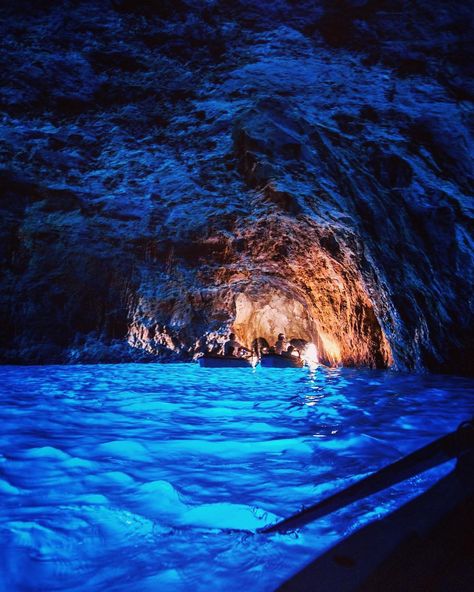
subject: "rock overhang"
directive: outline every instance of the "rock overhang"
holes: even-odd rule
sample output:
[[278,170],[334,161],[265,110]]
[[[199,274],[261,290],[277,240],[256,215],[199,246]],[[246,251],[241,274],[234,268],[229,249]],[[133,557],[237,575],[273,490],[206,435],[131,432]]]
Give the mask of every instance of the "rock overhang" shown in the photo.
[[[372,301],[371,295],[381,289],[361,270],[360,241],[343,227],[322,227],[303,217],[295,218],[282,212],[240,221],[234,231],[208,237],[185,252],[173,251],[172,274],[162,285],[156,286],[152,275],[142,286],[140,308],[131,311],[131,319],[143,318],[148,328],[153,317],[166,318],[161,344],[169,340],[169,333],[176,336],[173,349],[183,355],[193,355],[197,348],[209,347],[216,339],[222,341],[231,329],[248,348],[257,337],[272,343],[280,331],[289,337],[316,343],[322,361],[329,364],[362,365],[373,367],[389,367],[392,363],[392,354],[379,319],[381,303]],[[149,345],[138,330],[142,338],[135,342],[138,346]],[[158,339],[155,330],[152,338]],[[193,288],[189,287],[194,276]]]

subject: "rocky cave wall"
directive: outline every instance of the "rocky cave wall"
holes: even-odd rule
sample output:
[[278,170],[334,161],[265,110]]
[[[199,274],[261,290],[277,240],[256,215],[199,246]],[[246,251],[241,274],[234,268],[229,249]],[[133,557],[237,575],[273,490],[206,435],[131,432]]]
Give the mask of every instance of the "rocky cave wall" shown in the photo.
[[313,2],[283,1],[96,1],[87,4],[69,0],[39,3],[22,1],[1,8],[3,70],[0,93],[2,115],[0,188],[2,277],[0,284],[0,359],[7,363],[189,359],[200,348],[222,338],[230,326],[248,346],[255,337],[272,338],[272,333],[314,340],[325,362],[473,374],[473,261],[472,14],[464,3],[346,0]]

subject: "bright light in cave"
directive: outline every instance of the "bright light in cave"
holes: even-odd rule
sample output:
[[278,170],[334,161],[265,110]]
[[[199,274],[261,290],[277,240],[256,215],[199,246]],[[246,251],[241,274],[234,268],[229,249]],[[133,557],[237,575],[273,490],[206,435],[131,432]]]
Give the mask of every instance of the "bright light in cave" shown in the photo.
[[332,364],[336,364],[340,363],[341,359],[341,353],[340,346],[332,339],[323,333],[321,331],[319,335],[322,343],[324,353],[328,360]]
[[317,348],[315,344],[310,342],[305,347],[302,353],[302,357],[308,366],[316,366],[319,362],[318,357],[318,353]]

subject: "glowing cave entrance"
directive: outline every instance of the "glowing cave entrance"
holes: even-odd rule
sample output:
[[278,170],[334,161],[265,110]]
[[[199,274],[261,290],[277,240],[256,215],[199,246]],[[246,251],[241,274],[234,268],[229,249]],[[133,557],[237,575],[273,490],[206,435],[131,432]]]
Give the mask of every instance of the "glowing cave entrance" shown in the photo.
[[299,294],[289,293],[280,289],[270,288],[264,293],[241,293],[235,296],[235,320],[232,328],[240,341],[249,347],[259,338],[266,340],[269,345],[273,345],[279,333],[284,333],[288,340],[300,340],[315,344],[319,361],[327,365],[366,366],[377,368],[385,368],[393,364],[389,345],[377,320],[371,304],[364,298],[359,297],[342,304],[332,301],[332,306],[319,302],[319,307]]

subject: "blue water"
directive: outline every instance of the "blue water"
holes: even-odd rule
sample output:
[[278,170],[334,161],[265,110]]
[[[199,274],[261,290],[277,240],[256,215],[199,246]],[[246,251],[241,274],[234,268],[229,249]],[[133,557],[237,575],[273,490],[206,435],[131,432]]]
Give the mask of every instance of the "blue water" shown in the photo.
[[474,412],[474,381],[466,379],[338,369],[297,370],[257,369],[212,370],[192,364],[0,367],[0,589],[7,591],[75,591],[140,592],[230,590],[269,591],[339,539],[419,493],[450,469],[450,463],[305,527],[299,533],[286,535],[251,534],[259,527],[287,515],[453,429]]

